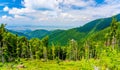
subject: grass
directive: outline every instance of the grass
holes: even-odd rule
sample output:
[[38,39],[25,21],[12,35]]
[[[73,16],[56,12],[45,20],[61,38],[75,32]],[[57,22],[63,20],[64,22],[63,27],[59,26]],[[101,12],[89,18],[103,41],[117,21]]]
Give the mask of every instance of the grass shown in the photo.
[[[32,60],[28,59],[30,60],[21,59],[21,62],[17,63],[14,62],[2,64],[1,62],[0,65],[0,70],[93,70],[100,68],[98,69],[103,70],[107,70],[105,69],[109,67],[105,67],[110,65],[109,60],[106,64],[107,64],[109,65],[105,65],[104,61],[102,60],[103,61],[102,64],[100,60],[96,60],[92,59],[88,60],[83,59],[80,61],[60,61],[59,65],[56,60],[48,60],[47,62],[43,62],[40,60]],[[26,67],[24,68],[20,68],[18,69],[17,66],[21,64],[19,63],[24,63],[22,64]],[[113,68],[116,70],[119,70],[120,69],[120,65],[117,65],[119,66],[115,68],[117,69]]]
[[8,63],[2,64],[1,62],[0,70],[16,70],[18,65],[20,65],[20,64],[22,62],[25,67],[26,68],[21,68],[18,70],[80,70],[82,66],[81,65],[82,62],[86,63],[84,61],[80,62],[82,61],[60,61],[59,65],[56,60],[50,60],[46,62],[42,62],[41,60],[27,60],[27,61],[24,59],[23,58],[19,64],[18,62],[18,64],[13,62],[12,63]]

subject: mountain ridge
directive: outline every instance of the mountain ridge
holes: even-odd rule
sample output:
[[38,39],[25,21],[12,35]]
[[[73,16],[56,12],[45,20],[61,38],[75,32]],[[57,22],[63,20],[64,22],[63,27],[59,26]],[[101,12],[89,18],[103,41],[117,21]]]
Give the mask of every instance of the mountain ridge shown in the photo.
[[35,30],[28,33],[26,34],[29,36],[31,37],[29,38],[38,38],[42,39],[44,37],[48,35],[50,39],[51,40],[49,40],[51,44],[52,42],[56,44],[59,43],[63,45],[65,45],[69,40],[74,39],[78,41],[83,41],[89,37],[91,35],[99,31],[103,30],[108,27],[109,27],[113,17],[115,17],[119,22],[120,20],[120,14],[116,15],[111,17],[98,19],[92,21],[87,23],[84,25],[79,27],[66,30],[52,30],[54,31],[43,30],[39,29],[41,30]]

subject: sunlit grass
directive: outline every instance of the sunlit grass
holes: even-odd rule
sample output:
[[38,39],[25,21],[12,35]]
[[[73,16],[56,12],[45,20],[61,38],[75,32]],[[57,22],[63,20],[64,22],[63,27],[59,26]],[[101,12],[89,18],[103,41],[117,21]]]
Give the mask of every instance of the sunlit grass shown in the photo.
[[[60,61],[59,65],[56,60],[49,60],[45,62],[44,62],[40,60],[36,60],[28,59],[30,60],[20,59],[22,60],[18,63],[13,62],[9,63],[5,63],[5,64],[0,63],[0,70],[94,70],[98,68],[99,69],[103,70],[107,68],[111,69],[109,68],[111,68],[119,70],[120,69],[120,65],[119,62],[115,61],[114,62],[113,64],[111,61],[112,60],[104,59],[105,60],[91,59],[87,60],[83,59],[80,61],[67,61],[69,60],[64,61]],[[22,65],[21,64],[21,63],[24,63],[22,64],[23,66],[24,64],[24,68],[17,68],[18,65]],[[116,64],[118,65],[115,65]],[[114,67],[115,66],[117,67]]]

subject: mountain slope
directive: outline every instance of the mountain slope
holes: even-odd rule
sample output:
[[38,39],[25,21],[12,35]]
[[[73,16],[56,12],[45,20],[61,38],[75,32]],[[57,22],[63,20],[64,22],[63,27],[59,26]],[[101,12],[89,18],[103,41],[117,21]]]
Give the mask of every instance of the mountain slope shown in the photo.
[[112,15],[112,17],[99,19],[89,22],[83,26],[75,29],[79,30],[77,31],[83,32],[87,32],[91,31],[94,27],[96,27],[95,31],[99,31],[109,26],[110,26],[110,24],[112,20],[112,18],[115,17],[119,22],[120,20],[120,14],[117,15],[113,16]]
[[50,42],[52,42],[56,44],[58,43],[63,45],[67,44],[68,41],[72,39],[78,40],[84,38],[84,37],[86,33],[79,32],[73,29],[69,29],[71,30],[64,31],[54,34],[54,33],[49,35],[50,38]]
[[[103,30],[108,27],[110,26],[112,19],[112,17],[108,17],[110,18],[104,18],[95,20],[88,23],[81,27],[77,28],[75,28],[61,32],[56,34],[57,35],[51,34],[49,35],[50,39],[50,42],[58,42],[62,44],[63,45],[67,44],[67,43],[70,39],[74,39],[78,41],[84,41],[85,40],[93,34],[99,31]],[[115,16],[114,16],[119,22],[120,20],[120,14],[119,14]]]
[[40,29],[41,30],[30,31],[32,32],[26,33],[26,34],[32,38],[42,38],[49,34],[50,32],[49,31]]
[[[50,38],[49,40],[51,44],[52,42],[56,44],[66,45],[67,44],[69,40],[74,39],[81,42],[85,41],[88,37],[90,37],[94,34],[102,30],[104,30],[104,29],[109,27],[113,17],[111,17],[107,18],[97,19],[86,24],[80,27],[67,30],[56,30],[52,31],[42,30],[38,30],[32,31],[26,34],[30,37],[33,38],[37,37],[35,38],[42,38],[48,35]],[[120,14],[116,15],[114,16],[119,22],[120,20]]]
[[15,34],[19,36],[24,36],[29,39],[32,38],[26,34],[19,32],[11,30],[6,30],[9,32],[13,34]]

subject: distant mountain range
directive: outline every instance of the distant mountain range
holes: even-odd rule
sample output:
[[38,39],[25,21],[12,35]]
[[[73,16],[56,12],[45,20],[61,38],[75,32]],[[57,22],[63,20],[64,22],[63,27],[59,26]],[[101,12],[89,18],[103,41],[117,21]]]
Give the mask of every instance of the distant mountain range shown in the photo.
[[31,30],[31,31],[36,30],[41,30],[39,29],[46,30],[50,30],[63,29],[65,30],[76,27],[74,26],[69,26],[71,25],[67,26],[68,25],[64,26],[62,25],[58,26],[57,24],[57,26],[53,25],[55,26],[51,25],[52,26],[48,25],[44,25],[46,26],[40,25],[7,25],[6,28],[10,30],[18,31],[22,31]]
[[[87,23],[84,25],[80,27],[74,28],[67,30],[56,30],[50,31],[41,29],[32,31],[31,30],[17,31],[11,31],[11,30],[9,31],[15,34],[18,34],[20,36],[25,36],[30,39],[31,38],[40,38],[40,39],[48,35],[50,39],[49,38],[50,43],[59,44],[63,45],[67,44],[69,40],[74,39],[80,42],[82,42],[88,38],[89,37],[93,36],[94,33],[94,36],[101,33],[98,32],[105,32],[108,27],[109,27],[112,20],[113,15],[112,17],[106,18],[97,19],[88,23]],[[119,22],[120,20],[120,14],[116,15],[114,16]]]

